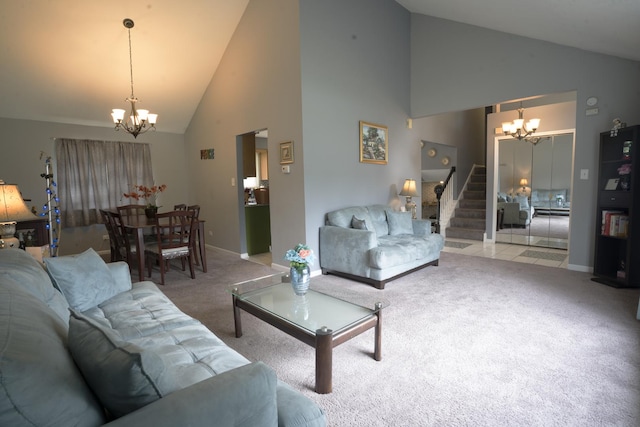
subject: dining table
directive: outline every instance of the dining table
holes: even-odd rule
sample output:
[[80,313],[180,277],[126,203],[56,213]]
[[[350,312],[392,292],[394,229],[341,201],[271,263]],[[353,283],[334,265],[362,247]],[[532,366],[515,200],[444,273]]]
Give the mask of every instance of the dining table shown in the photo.
[[[122,223],[126,230],[130,230],[134,236],[138,265],[139,281],[144,281],[145,261],[145,231],[153,230],[153,227],[157,224],[155,219],[148,218],[145,214],[139,215],[122,215]],[[197,240],[198,244],[197,248],[203,272],[207,272],[207,265],[206,260],[204,220],[197,219]],[[162,226],[162,222],[158,225]]]

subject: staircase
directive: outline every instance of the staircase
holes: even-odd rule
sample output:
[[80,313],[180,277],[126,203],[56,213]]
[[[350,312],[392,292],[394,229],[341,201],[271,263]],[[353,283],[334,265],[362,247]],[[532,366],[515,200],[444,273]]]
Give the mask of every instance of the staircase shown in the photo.
[[446,230],[446,237],[483,241],[486,229],[486,167],[476,165],[472,171],[456,207],[453,215]]

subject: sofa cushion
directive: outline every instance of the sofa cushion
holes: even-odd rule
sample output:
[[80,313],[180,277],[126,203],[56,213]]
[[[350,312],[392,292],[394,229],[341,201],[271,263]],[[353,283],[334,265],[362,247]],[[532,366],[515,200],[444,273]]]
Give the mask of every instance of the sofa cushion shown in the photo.
[[438,254],[442,247],[442,239],[438,238],[400,235],[393,236],[389,235],[379,239],[379,246],[369,250],[369,263],[372,268],[381,269],[394,267],[417,260],[425,258],[434,258],[432,254]]
[[529,205],[528,198],[525,196],[516,196],[515,198],[515,202],[519,203],[520,207],[520,210],[524,210],[525,211],[529,209]]
[[134,284],[132,290],[118,295],[83,313],[76,312],[71,316],[69,331],[69,347],[89,383],[95,390],[103,405],[115,414],[125,414],[171,392],[188,387],[200,381],[249,363],[247,359],[230,348],[198,321],[182,313],[152,282],[139,282]]
[[352,218],[352,223],[351,221],[352,228],[357,229],[364,230],[368,230],[368,227],[365,219],[359,219],[354,215]]
[[373,222],[373,228],[375,231],[377,237],[388,235],[389,231],[386,213],[388,207],[384,205],[372,205],[367,207],[370,216]]
[[161,377],[165,369],[161,359],[152,351],[147,351],[136,345],[122,340],[118,332],[83,315],[77,311],[73,310],[70,318],[69,337],[70,350],[83,375],[107,410],[115,416],[119,417],[146,405],[175,390],[175,381],[162,381]]
[[102,408],[85,382],[67,349],[67,325],[43,302],[24,289],[25,283],[8,281],[3,281],[0,291],[0,426],[93,426],[102,425],[105,421]]
[[389,235],[398,235],[413,234],[412,217],[412,212],[396,212],[388,210],[386,213],[389,226]]
[[11,280],[22,285],[21,287],[43,302],[53,310],[63,321],[67,326],[69,316],[68,307],[68,303],[58,290],[55,289],[48,274],[40,263],[28,253],[24,251],[16,249],[17,250],[0,250],[0,263],[3,267],[0,273],[0,284],[7,280]]
[[372,221],[366,208],[367,207],[350,207],[341,209],[327,213],[327,225],[331,225],[346,228],[352,228],[351,222],[353,216],[365,221],[369,224],[372,224]]
[[91,248],[77,255],[49,258],[44,258],[47,269],[55,284],[65,297],[70,307],[76,310],[83,311],[90,309],[117,294],[130,289],[130,282],[122,281],[115,281],[104,260]]

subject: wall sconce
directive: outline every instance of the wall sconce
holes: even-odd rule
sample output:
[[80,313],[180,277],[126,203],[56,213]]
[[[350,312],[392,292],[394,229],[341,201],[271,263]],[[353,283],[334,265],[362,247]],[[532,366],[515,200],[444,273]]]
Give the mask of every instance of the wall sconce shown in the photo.
[[403,187],[399,195],[406,197],[406,203],[405,208],[412,213],[412,218],[415,219],[417,218],[416,213],[416,203],[412,201],[412,197],[417,197],[418,195],[416,187],[416,181],[412,179],[406,179],[404,183]]
[[520,182],[520,186],[522,186],[522,191],[526,193],[526,188],[528,184],[528,180],[525,178],[521,178]]
[[16,184],[6,184],[0,179],[0,248],[19,248],[19,240],[14,237],[16,230],[16,225],[18,221],[26,221],[38,219],[30,210],[26,205]]

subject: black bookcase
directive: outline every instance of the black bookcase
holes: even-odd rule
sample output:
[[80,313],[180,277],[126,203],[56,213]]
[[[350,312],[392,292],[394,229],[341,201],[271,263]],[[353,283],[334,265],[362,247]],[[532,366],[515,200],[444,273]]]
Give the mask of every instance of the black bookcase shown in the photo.
[[595,239],[594,276],[593,280],[613,287],[640,287],[640,183],[638,167],[638,159],[640,155],[640,125],[620,129],[616,132],[608,131],[600,134],[600,147]]

